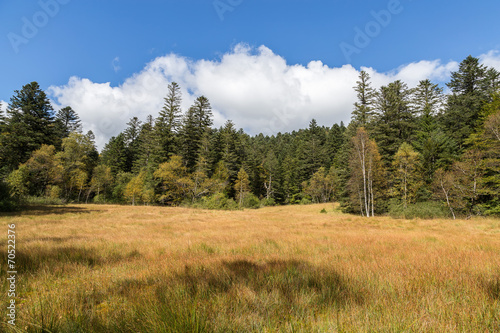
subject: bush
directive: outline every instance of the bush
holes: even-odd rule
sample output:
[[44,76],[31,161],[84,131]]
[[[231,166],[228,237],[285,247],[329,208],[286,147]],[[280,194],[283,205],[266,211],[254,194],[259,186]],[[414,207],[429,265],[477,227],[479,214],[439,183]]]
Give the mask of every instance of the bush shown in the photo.
[[198,202],[195,206],[200,208],[216,210],[234,210],[238,209],[238,204],[232,199],[228,198],[225,194],[221,193],[216,193],[210,196],[202,198],[202,200]]
[[243,201],[243,208],[248,208],[255,209],[260,208],[260,201],[255,195],[251,193],[248,193],[244,196]]
[[62,193],[62,189],[58,186],[56,185],[52,185],[48,187],[47,192],[47,196],[48,198],[56,200],[60,198]]
[[301,205],[308,205],[312,203],[312,200],[310,198],[306,197],[305,197],[301,199],[299,203]]
[[7,212],[14,211],[18,210],[19,206],[19,202],[15,197],[11,196],[9,186],[4,182],[0,180],[0,212]]
[[59,198],[53,198],[46,196],[45,197],[29,196],[30,197],[26,197],[25,202],[27,205],[65,205],[66,203],[67,202],[63,199]]
[[450,217],[450,213],[447,207],[438,202],[432,201],[421,202],[413,204],[408,205],[405,210],[402,204],[398,202],[392,201],[389,206],[389,215],[394,218],[398,218],[413,219],[418,218],[425,219],[442,218],[446,218]]
[[275,199],[273,198],[268,198],[270,199],[265,198],[263,200],[262,198],[260,205],[262,206],[260,207],[264,207],[275,206],[276,204]]
[[98,194],[100,195],[96,195],[93,199],[93,203],[100,204],[105,204],[106,202],[106,198],[104,194]]

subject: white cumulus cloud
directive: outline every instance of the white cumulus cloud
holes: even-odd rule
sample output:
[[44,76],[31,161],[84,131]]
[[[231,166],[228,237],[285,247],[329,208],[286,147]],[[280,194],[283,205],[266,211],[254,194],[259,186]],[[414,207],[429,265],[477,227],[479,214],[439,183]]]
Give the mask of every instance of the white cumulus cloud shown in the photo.
[[487,66],[492,67],[499,71],[500,71],[500,52],[495,50],[493,50],[489,52],[480,56],[479,59],[480,57],[481,62]]
[[[221,126],[229,118],[250,134],[272,134],[306,127],[311,119],[315,117],[320,125],[330,126],[341,121],[348,122],[356,97],[353,87],[356,83],[360,71],[348,65],[333,69],[319,61],[311,61],[307,66],[288,64],[285,59],[265,46],[254,48],[240,44],[217,60],[193,60],[174,54],[159,57],[148,63],[142,71],[125,80],[121,85],[114,87],[107,83],[96,83],[84,78],[71,77],[67,85],[50,87],[49,92],[58,106],[72,106],[82,120],[85,130],[93,130],[98,145],[101,149],[109,139],[123,130],[131,117],[136,116],[143,121],[149,113],[155,117],[162,107],[168,84],[174,80],[182,87],[183,110],[187,109],[200,94],[208,97],[213,108],[215,126]],[[417,85],[419,81],[428,78],[436,82],[446,82],[450,73],[458,68],[458,63],[454,61],[443,63],[438,59],[407,64],[387,73],[382,73],[372,68],[364,68],[371,76],[374,87],[379,87],[398,79],[402,80],[412,87]],[[498,51],[482,56],[483,63],[500,61]]]

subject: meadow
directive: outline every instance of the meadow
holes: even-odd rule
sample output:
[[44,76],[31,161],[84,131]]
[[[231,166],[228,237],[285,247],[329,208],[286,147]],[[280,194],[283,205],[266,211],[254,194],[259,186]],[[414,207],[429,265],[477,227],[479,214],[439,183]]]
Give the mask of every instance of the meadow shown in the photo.
[[[385,217],[366,218],[340,213],[333,204],[303,206],[285,206],[239,211],[213,211],[183,208],[88,205],[36,207],[21,213],[0,216],[1,271],[3,291],[1,295],[1,331],[8,332],[367,332],[500,332],[500,220],[483,218],[468,220],[408,220]],[[9,301],[6,291],[7,229],[9,224],[16,224],[17,319],[15,328],[6,324],[6,308]]]

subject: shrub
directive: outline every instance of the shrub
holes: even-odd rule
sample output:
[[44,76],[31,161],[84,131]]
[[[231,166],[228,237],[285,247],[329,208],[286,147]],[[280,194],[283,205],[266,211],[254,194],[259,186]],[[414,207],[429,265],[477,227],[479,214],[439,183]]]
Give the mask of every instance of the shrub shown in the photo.
[[216,193],[207,197],[203,197],[201,201],[197,202],[199,203],[194,206],[201,208],[216,210],[234,210],[238,209],[238,204],[234,200],[229,198],[223,193]]
[[62,193],[62,189],[59,186],[55,185],[50,185],[47,190],[47,194],[48,198],[57,200],[58,199],[60,198]]
[[270,199],[265,198],[263,200],[262,198],[260,205],[261,203],[261,207],[275,206],[276,204],[275,199],[273,198],[268,198]]
[[423,219],[444,218],[448,218],[450,215],[449,210],[445,206],[438,202],[432,201],[421,202],[409,205],[405,209],[402,204],[398,202],[392,201],[389,206],[389,215],[394,218],[399,218],[412,219],[419,218]]
[[8,185],[4,182],[0,180],[0,212],[7,212],[14,211],[18,209],[19,200],[18,200],[10,194],[10,189]]
[[251,193],[246,193],[243,199],[243,208],[247,208],[256,209],[260,207],[260,201],[255,195]]

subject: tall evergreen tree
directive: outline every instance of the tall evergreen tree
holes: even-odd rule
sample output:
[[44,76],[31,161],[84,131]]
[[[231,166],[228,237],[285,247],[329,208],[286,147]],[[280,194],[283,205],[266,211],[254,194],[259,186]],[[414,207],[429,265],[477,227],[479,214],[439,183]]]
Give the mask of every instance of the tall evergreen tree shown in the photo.
[[444,100],[443,89],[439,87],[439,85],[433,83],[428,79],[424,80],[421,80],[418,85],[415,89],[412,102],[414,109],[416,115],[422,117],[434,117],[441,113],[442,109],[444,105]]
[[375,102],[376,92],[371,86],[370,78],[369,74],[365,71],[361,71],[359,75],[359,79],[356,83],[356,85],[354,88],[357,94],[357,100],[354,105],[354,110],[352,111],[352,115],[351,120],[356,127],[367,127],[371,121],[373,116],[374,102]]
[[114,176],[121,172],[128,172],[127,167],[127,151],[124,136],[121,132],[118,136],[111,138],[109,142],[105,145],[101,154],[101,162],[105,165],[110,167],[111,171]]
[[60,146],[60,141],[57,135],[54,124],[54,113],[51,104],[44,91],[41,90],[37,82],[32,82],[26,85],[20,90],[16,90],[14,95],[11,99],[7,112],[4,128],[0,138],[1,154],[0,162],[2,167],[11,170],[15,169],[19,164],[27,161],[30,156],[31,152],[40,148],[42,144]]
[[157,146],[156,147],[154,128],[154,120],[152,116],[148,114],[147,120],[142,124],[138,138],[137,157],[134,162],[133,170],[137,172],[144,168],[151,170],[155,168],[159,165],[158,160],[155,160],[155,153]]
[[460,148],[464,148],[465,140],[480,127],[482,123],[481,112],[482,108],[489,100],[491,82],[489,82],[487,74],[488,70],[484,65],[480,64],[479,59],[470,56],[461,62],[458,71],[451,73],[451,80],[447,85],[450,89],[452,94],[448,98],[446,110],[441,118],[441,122],[449,135],[456,141]]
[[196,100],[193,106],[190,107],[184,118],[181,131],[182,145],[182,156],[189,171],[194,171],[201,145],[201,141],[204,135],[209,129],[212,124],[212,110],[209,102],[207,98],[203,96],[199,96]]
[[127,150],[127,168],[126,166],[127,171],[131,171],[136,161],[139,157],[140,142],[139,138],[141,131],[142,125],[142,121],[139,120],[138,117],[133,117],[127,124],[127,128],[124,130],[123,135],[125,142]]
[[381,151],[382,156],[387,165],[389,165],[395,153],[403,142],[409,142],[414,136],[416,124],[414,111],[411,107],[412,90],[408,88],[406,84],[398,80],[386,86],[381,87],[380,92],[377,97],[376,108],[376,119],[373,126],[373,134]]
[[181,106],[182,98],[180,88],[176,82],[171,82],[168,87],[168,92],[165,98],[164,106],[160,112],[155,124],[155,137],[158,143],[157,158],[159,163],[162,163],[168,160],[170,156],[177,153],[178,136],[177,135],[180,129],[182,115]]
[[77,113],[69,106],[63,108],[58,111],[55,118],[56,124],[56,128],[62,138],[68,137],[71,132],[81,133],[82,129],[81,121]]

